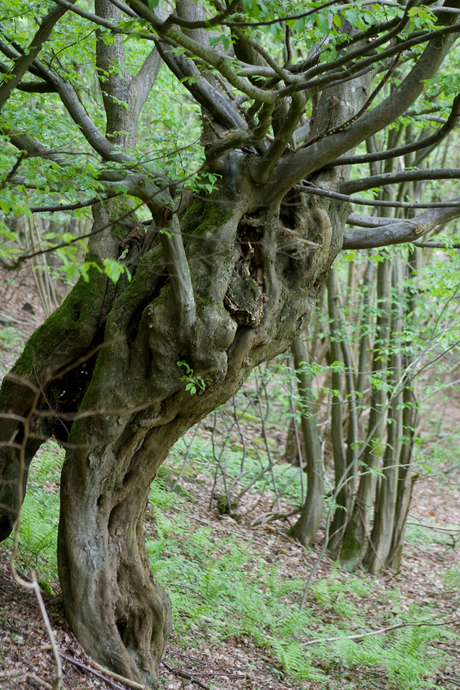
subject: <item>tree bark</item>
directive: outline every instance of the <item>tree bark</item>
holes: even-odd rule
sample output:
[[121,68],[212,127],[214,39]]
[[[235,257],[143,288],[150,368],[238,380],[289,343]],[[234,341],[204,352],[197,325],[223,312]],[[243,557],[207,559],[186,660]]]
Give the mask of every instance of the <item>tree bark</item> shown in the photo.
[[[401,424],[401,392],[396,393],[390,389],[390,398],[387,422],[386,444],[383,461],[383,472],[379,482],[374,519],[374,523],[364,562],[365,567],[372,573],[376,573],[386,566],[391,549],[398,489],[398,469],[399,443]],[[399,384],[401,373],[400,339],[402,332],[401,297],[401,287],[402,279],[401,260],[396,256],[393,267],[393,297],[391,327],[391,334],[389,342],[391,352],[390,359],[390,370],[388,379],[393,389]]]
[[[127,227],[113,221],[123,213],[116,201],[96,211],[97,233],[91,243],[91,260],[98,261],[100,256],[119,256],[123,246],[129,251],[126,260],[134,277],[130,283],[121,279],[115,286],[96,270],[90,271],[90,281],[78,283],[62,306],[36,331],[14,369],[24,378],[22,387],[11,376],[5,379],[0,398],[0,409],[31,417],[31,424],[46,425],[40,437],[27,439],[28,461],[45,437],[55,433],[67,447],[62,475],[59,538],[59,568],[65,612],[70,625],[88,652],[100,662],[133,679],[154,685],[171,624],[170,606],[167,597],[152,577],[143,540],[143,523],[149,485],[174,442],[194,424],[233,395],[255,365],[285,351],[309,319],[319,289],[340,246],[340,233],[347,209],[339,210],[334,203],[295,197],[295,206],[254,208],[249,180],[228,178],[219,198],[193,199],[180,219],[168,213],[157,215],[152,248],[144,251],[133,220]],[[8,534],[19,509],[14,478],[21,466],[19,450],[6,447],[0,449],[0,469],[9,483],[2,482],[3,537]],[[192,397],[185,387],[178,361],[185,361],[206,383],[206,390]],[[10,420],[4,441],[23,434],[24,426],[18,418]],[[297,229],[294,238],[284,232],[288,225]],[[39,390],[39,401],[34,408],[33,397]]]
[[299,392],[302,402],[301,427],[305,446],[307,481],[307,493],[300,517],[290,532],[306,547],[311,546],[315,539],[323,512],[324,496],[324,485],[321,444],[316,424],[316,418],[311,387],[313,381],[305,372],[302,366],[307,360],[307,352],[303,340],[298,338],[291,344]]
[[[379,457],[378,445],[383,433],[383,426],[385,415],[385,406],[386,396],[382,386],[379,382],[378,386],[373,386],[366,444],[363,455],[363,472],[361,473],[358,490],[350,521],[347,526],[339,560],[345,569],[352,570],[361,563],[370,534],[370,523],[376,484],[376,476],[373,471],[379,464]],[[391,299],[390,287],[391,283],[391,261],[386,259],[379,264],[377,294],[380,313],[377,323],[377,341],[374,345],[373,372],[381,377],[384,384],[386,367],[386,356],[390,323]]]

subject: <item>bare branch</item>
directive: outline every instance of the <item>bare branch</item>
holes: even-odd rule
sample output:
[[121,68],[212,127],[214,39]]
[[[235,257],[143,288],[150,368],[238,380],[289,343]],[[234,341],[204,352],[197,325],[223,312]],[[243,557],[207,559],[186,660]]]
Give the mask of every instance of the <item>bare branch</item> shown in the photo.
[[[334,80],[347,80],[353,76],[357,76],[357,71],[361,72],[364,68],[371,67],[377,62],[390,58],[417,45],[425,43],[430,43],[436,39],[447,36],[460,31],[457,25],[443,27],[435,31],[418,33],[414,36],[401,42],[395,44],[381,52],[364,59],[358,61],[348,69],[335,71],[331,74],[308,80],[292,84],[280,91],[280,96],[286,96],[291,94],[295,91],[304,90],[317,90],[323,88]],[[446,22],[448,25],[452,22]]]
[[358,198],[336,192],[326,190],[314,185],[308,186],[303,186],[297,185],[293,188],[302,193],[313,194],[360,205],[389,208],[425,209],[432,208],[457,208],[460,204],[460,197],[456,197],[450,201],[422,203],[416,202],[404,202],[377,200],[371,200],[362,198]]
[[373,631],[366,633],[355,634],[350,636],[339,636],[327,638],[319,638],[311,640],[305,643],[303,647],[323,642],[329,642],[346,639],[352,640],[353,639],[362,639],[366,637],[382,634],[399,628],[411,626],[413,627],[428,626],[434,626],[457,625],[460,623],[460,618],[454,618],[450,620],[439,622],[428,621],[430,620],[411,622],[402,622]]
[[[269,197],[275,194],[283,195],[300,179],[322,168],[328,163],[385,127],[407,110],[422,92],[425,81],[436,74],[455,39],[449,34],[431,40],[410,72],[397,88],[381,103],[365,114],[357,121],[342,131],[325,138],[309,147],[298,152],[288,158],[280,160],[276,169],[276,175],[271,189],[265,188]],[[460,25],[445,27],[453,33],[460,33]]]
[[294,94],[288,114],[274,140],[264,155],[253,164],[252,171],[253,179],[259,184],[267,181],[271,172],[284,152],[296,128],[305,107],[305,98],[303,94]]
[[247,125],[234,102],[220,94],[199,71],[194,62],[183,55],[178,55],[159,42],[157,46],[163,60],[176,77],[182,82],[196,100],[209,114],[218,123],[226,130],[247,130]]
[[359,226],[367,228],[373,228],[384,225],[392,224],[397,222],[394,218],[390,218],[375,216],[368,216],[350,213],[347,219],[347,224]]
[[344,231],[343,249],[363,249],[380,247],[409,242],[418,241],[420,237],[434,229],[437,225],[444,224],[460,216],[460,197],[456,197],[451,203],[456,203],[456,207],[430,209],[409,220],[404,220],[383,225],[370,229],[358,230],[348,229]]
[[164,31],[170,26],[175,24],[183,28],[192,29],[201,29],[215,26],[223,24],[225,19],[232,14],[236,10],[240,0],[232,0],[227,8],[222,8],[222,11],[217,15],[209,19],[197,20],[190,20],[173,14],[169,15],[163,24],[162,29]]
[[142,0],[129,0],[129,5],[142,17],[151,23],[158,31],[163,40],[168,39],[173,42],[176,46],[180,46],[188,51],[193,55],[205,61],[208,65],[213,67],[219,71],[231,85],[252,98],[262,102],[275,104],[279,99],[278,95],[270,91],[265,90],[253,85],[247,80],[239,76],[231,64],[228,56],[219,54],[212,50],[208,49],[182,32],[169,28],[163,32],[163,26],[158,24],[158,16],[143,3]]
[[94,197],[90,199],[85,201],[68,204],[45,205],[41,206],[30,206],[29,209],[32,213],[37,213],[67,211],[74,210],[91,206],[99,202],[102,202],[119,195],[120,194],[114,193],[102,198],[98,197]]
[[331,0],[331,1],[306,12],[299,14],[282,17],[276,19],[257,22],[221,22],[222,25],[233,27],[249,27],[268,26],[276,24],[281,24],[288,21],[305,18],[320,11],[321,10],[336,4],[340,4],[342,0]]
[[407,6],[402,18],[398,20],[396,26],[392,27],[385,35],[353,51],[349,51],[342,57],[327,63],[322,63],[303,72],[297,76],[297,81],[311,79],[318,74],[328,72],[341,67],[346,64],[364,56],[371,51],[374,55],[374,61],[382,59],[382,54],[378,55],[376,53],[377,48],[388,42],[399,34],[405,27],[409,19],[408,12],[410,6]]
[[455,128],[459,121],[460,117],[460,95],[455,97],[450,114],[448,119],[440,130],[431,136],[414,143],[408,144],[404,146],[379,152],[362,155],[352,156],[342,156],[324,167],[324,169],[337,166],[353,164],[368,163],[406,155],[419,150],[436,145],[441,141]]
[[426,180],[460,179],[460,169],[451,168],[453,169],[435,169],[407,170],[394,173],[388,173],[380,175],[368,177],[360,180],[353,180],[342,184],[339,188],[339,192],[345,194],[351,194],[369,189],[382,187],[391,184],[397,184],[403,182]]
[[[447,242],[423,241],[413,241],[412,244],[417,247],[426,248],[437,248],[449,250],[452,249],[460,249],[460,244],[451,244]],[[416,524],[414,523],[406,523],[409,524]]]

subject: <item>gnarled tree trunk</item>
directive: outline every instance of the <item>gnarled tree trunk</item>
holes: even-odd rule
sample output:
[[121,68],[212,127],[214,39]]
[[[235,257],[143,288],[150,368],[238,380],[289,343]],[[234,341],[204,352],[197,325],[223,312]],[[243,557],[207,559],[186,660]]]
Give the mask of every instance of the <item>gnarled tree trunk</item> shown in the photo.
[[[449,27],[457,15],[439,15],[448,28],[433,39],[421,38],[428,45],[396,89],[375,106],[374,100],[394,71],[392,43],[385,64],[388,72],[371,92],[371,68],[383,55],[374,48],[391,42],[407,28],[409,16],[362,31],[349,46],[351,26],[342,18],[335,61],[321,60],[321,44],[293,65],[291,42],[286,31],[285,66],[263,46],[233,25],[224,28],[239,60],[210,48],[202,29],[219,26],[238,6],[232,3],[212,20],[205,21],[199,3],[182,0],[166,21],[141,0],[126,0],[128,5],[96,0],[94,16],[68,2],[64,5],[98,26],[94,63],[105,110],[106,132],[99,130],[99,115],[92,120],[66,72],[34,59],[44,42],[34,38],[33,51],[25,49],[0,87],[0,104],[7,101],[14,87],[31,88],[21,81],[29,68],[58,98],[81,135],[80,152],[91,150],[98,163],[89,173],[106,202],[96,206],[88,259],[103,268],[105,260],[124,261],[134,278],[113,285],[103,273],[91,268],[88,283],[80,280],[63,304],[32,337],[0,392],[0,537],[7,537],[18,514],[29,463],[39,445],[52,434],[67,446],[62,476],[59,539],[59,567],[65,612],[73,630],[94,658],[131,678],[154,685],[171,624],[169,600],[152,577],[141,532],[149,486],[174,442],[192,425],[234,394],[253,367],[285,350],[304,329],[333,260],[342,247],[348,204],[333,197],[335,191],[346,191],[349,172],[341,157],[407,111],[439,68],[454,39]],[[204,155],[216,182],[213,193],[180,200],[183,188],[152,165],[145,147],[138,156],[135,145],[140,113],[155,80],[162,59],[201,107]],[[7,122],[1,132],[15,148],[63,166],[52,194],[60,194],[75,163],[69,153],[51,149]],[[121,189],[149,210],[154,221],[145,235],[128,202],[109,201]],[[142,45],[128,64],[132,71],[152,37],[155,47],[132,78],[124,60],[124,32]],[[185,388],[178,362],[187,362],[190,380],[200,376],[206,388],[192,396]],[[45,39],[64,12],[54,10],[45,17],[37,35]],[[447,210],[422,217],[426,229],[447,218]],[[145,36],[126,28],[126,16],[142,23]],[[20,158],[5,179],[8,184],[23,184],[16,174]],[[305,115],[306,99],[314,100],[309,129]],[[396,227],[397,242],[416,230]],[[10,60],[18,57],[14,46],[0,49]]]
[[[23,382],[9,375],[4,382],[0,404],[30,415],[32,426],[40,427],[40,438],[28,440],[26,465],[36,448],[52,432],[67,445],[62,475],[59,538],[59,570],[66,616],[82,644],[97,660],[136,680],[154,681],[171,625],[170,605],[166,596],[152,577],[143,539],[143,522],[149,486],[173,444],[187,429],[234,394],[254,366],[284,350],[304,328],[331,263],[340,246],[340,227],[337,222],[336,202],[298,195],[293,206],[255,207],[247,179],[238,181],[238,196],[193,199],[180,220],[167,214],[157,217],[154,246],[143,254],[131,282],[115,287],[93,269],[88,283],[79,282],[62,306],[35,333],[13,371]],[[2,517],[6,536],[18,512],[14,484],[8,484],[8,495],[3,495]],[[181,360],[206,382],[205,390],[191,397],[181,379]],[[12,476],[19,472],[21,452],[8,446],[1,451],[2,470]],[[93,240],[94,247],[113,245],[111,252],[115,256],[124,242],[112,228],[105,228]],[[75,339],[77,312],[86,307],[95,317]],[[99,230],[110,224],[110,212],[100,208],[96,213]],[[14,436],[13,424],[20,435],[23,424],[15,417],[2,441]],[[47,356],[51,331],[54,339],[53,356]],[[128,257],[137,254],[137,241],[133,241]],[[43,391],[33,409],[34,390]],[[27,398],[29,380],[36,387]],[[295,228],[286,239],[286,227]],[[177,241],[185,237],[185,248]]]

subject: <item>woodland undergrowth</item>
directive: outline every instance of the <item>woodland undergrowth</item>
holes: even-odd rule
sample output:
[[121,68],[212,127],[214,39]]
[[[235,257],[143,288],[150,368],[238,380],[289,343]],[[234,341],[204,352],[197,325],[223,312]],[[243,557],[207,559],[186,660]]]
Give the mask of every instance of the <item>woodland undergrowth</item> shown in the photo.
[[[407,603],[398,590],[398,581],[373,578],[361,572],[350,575],[329,560],[317,573],[304,609],[299,612],[299,601],[305,585],[305,567],[299,569],[298,562],[313,564],[315,553],[297,546],[282,530],[286,546],[273,547],[275,528],[265,526],[263,535],[249,526],[243,510],[257,499],[268,505],[270,490],[260,479],[246,496],[247,502],[236,519],[220,515],[216,508],[209,512],[203,498],[208,501],[213,479],[213,450],[209,439],[201,438],[190,451],[183,440],[178,444],[151,490],[149,516],[146,525],[148,548],[154,573],[170,594],[174,613],[174,643],[189,653],[198,653],[201,648],[235,641],[258,648],[272,660],[272,673],[294,688],[363,688],[382,687],[412,690],[434,687],[437,671],[452,659],[440,646],[456,647],[459,639],[453,628],[429,626],[407,627],[354,641],[346,636],[366,633],[405,621],[440,620],[446,615],[434,605]],[[33,466],[28,493],[23,507],[18,561],[25,572],[36,570],[45,593],[59,593],[56,557],[57,528],[59,511],[59,475],[63,451],[51,441],[42,448]],[[446,587],[456,589],[460,583],[458,564],[444,573]],[[422,545],[427,533],[409,525],[409,539]],[[275,469],[280,476],[295,469],[285,464]],[[309,644],[312,640],[339,636],[338,641]],[[256,476],[256,460],[249,458],[249,474]],[[188,449],[188,462],[181,481],[177,482]],[[298,558],[290,558],[293,547]]]

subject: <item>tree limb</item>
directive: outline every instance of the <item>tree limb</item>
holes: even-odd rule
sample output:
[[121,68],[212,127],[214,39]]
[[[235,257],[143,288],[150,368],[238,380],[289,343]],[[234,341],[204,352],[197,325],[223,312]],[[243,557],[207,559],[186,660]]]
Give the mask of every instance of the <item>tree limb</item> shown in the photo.
[[247,130],[246,121],[239,112],[236,104],[229,99],[222,96],[199,71],[194,62],[182,54],[176,54],[158,41],[157,46],[162,59],[175,76],[179,79],[197,101],[215,121],[219,123],[225,130]]
[[392,208],[423,209],[433,209],[456,208],[460,206],[459,196],[449,201],[441,202],[431,202],[427,203],[411,202],[404,202],[377,200],[372,200],[354,197],[336,192],[329,191],[313,185],[307,187],[305,186],[295,185],[294,189],[299,192],[309,194],[327,197],[340,201],[344,201],[361,205],[368,206]]
[[167,29],[170,26],[175,24],[183,28],[192,29],[201,29],[220,25],[229,16],[236,10],[240,0],[232,0],[227,8],[222,8],[222,11],[217,15],[209,19],[197,20],[192,20],[181,17],[176,14],[169,15],[163,24],[163,31]]
[[434,229],[437,225],[444,224],[460,216],[460,196],[454,200],[458,205],[454,208],[430,209],[411,219],[379,226],[375,228],[357,230],[345,229],[342,249],[363,249],[380,247],[409,242],[417,241],[423,235]]
[[361,215],[350,213],[347,219],[347,224],[369,228],[374,228],[379,226],[393,224],[391,223],[397,222],[394,218],[390,218],[374,216],[369,216]]
[[[28,70],[41,50],[44,44],[48,39],[54,27],[58,21],[66,12],[68,8],[55,8],[47,14],[24,54],[17,59],[13,69],[9,74],[10,79],[4,80],[0,88],[0,110],[1,110],[13,91],[20,83],[24,75]],[[71,0],[71,5],[76,0]]]
[[[396,26],[392,27],[390,31],[383,36],[353,51],[348,52],[342,57],[327,63],[321,63],[303,72],[297,76],[297,81],[306,80],[311,79],[318,74],[328,72],[344,65],[371,52],[375,53],[376,49],[382,45],[388,42],[399,34],[404,28],[409,20],[408,11],[411,5],[407,5],[402,18],[397,20]],[[381,59],[381,55],[375,55],[374,61]]]
[[187,50],[193,55],[205,61],[208,65],[213,67],[219,71],[231,85],[246,94],[251,98],[259,100],[263,102],[275,104],[279,99],[277,94],[257,87],[252,84],[244,78],[238,76],[237,72],[229,63],[230,61],[228,56],[217,54],[215,51],[208,49],[182,32],[169,28],[164,32],[163,25],[158,23],[160,18],[140,0],[129,0],[129,5],[133,9],[143,18],[151,22],[154,27],[159,33],[162,40],[169,39],[174,44]]
[[81,131],[83,135],[91,146],[104,160],[122,163],[133,163],[132,159],[115,147],[113,143],[108,140],[96,126],[81,103],[72,85],[42,63],[38,60],[34,61],[41,71],[54,86],[70,116]]
[[359,180],[353,180],[340,185],[339,192],[345,194],[351,194],[370,189],[382,187],[389,184],[397,184],[403,182],[407,182],[425,180],[433,180],[456,179],[460,179],[460,169],[453,168],[451,169],[435,169],[407,170],[394,173],[388,173],[369,177]]
[[[422,92],[425,81],[435,75],[455,39],[449,34],[431,40],[410,72],[401,83],[386,99],[344,130],[322,140],[313,145],[294,154],[288,158],[280,160],[277,166],[274,182],[266,187],[267,195],[272,198],[274,194],[282,196],[300,179],[324,167],[327,163],[353,148],[359,143],[384,128],[409,108]],[[446,27],[454,33],[460,33],[460,26]]]
[[268,149],[259,160],[255,160],[251,170],[253,178],[258,184],[266,182],[278,161],[285,151],[299,121],[305,107],[305,96],[302,94],[293,94],[291,103],[288,114],[280,129]]
[[384,160],[409,154],[440,143],[458,124],[460,117],[460,95],[457,95],[454,100],[450,114],[448,119],[438,132],[422,140],[396,148],[378,152],[363,155],[349,156],[343,156],[325,166],[324,169],[343,165],[367,163]]
[[[20,91],[31,93],[51,93],[55,92],[55,88],[51,85],[46,82],[21,81],[16,87]],[[0,62],[0,73],[6,74],[10,74],[10,69],[4,64]]]
[[343,70],[339,70],[330,74],[286,86],[280,93],[281,96],[287,96],[296,91],[303,90],[310,90],[317,91],[329,84],[334,80],[348,80],[350,77],[357,76],[357,72],[361,72],[364,68],[371,67],[376,63],[392,57],[403,51],[407,52],[412,47],[423,44],[459,31],[455,26],[445,26],[442,28],[431,32],[427,31],[422,33],[418,33],[414,36],[403,41],[393,45],[381,52],[356,62],[350,68]]

